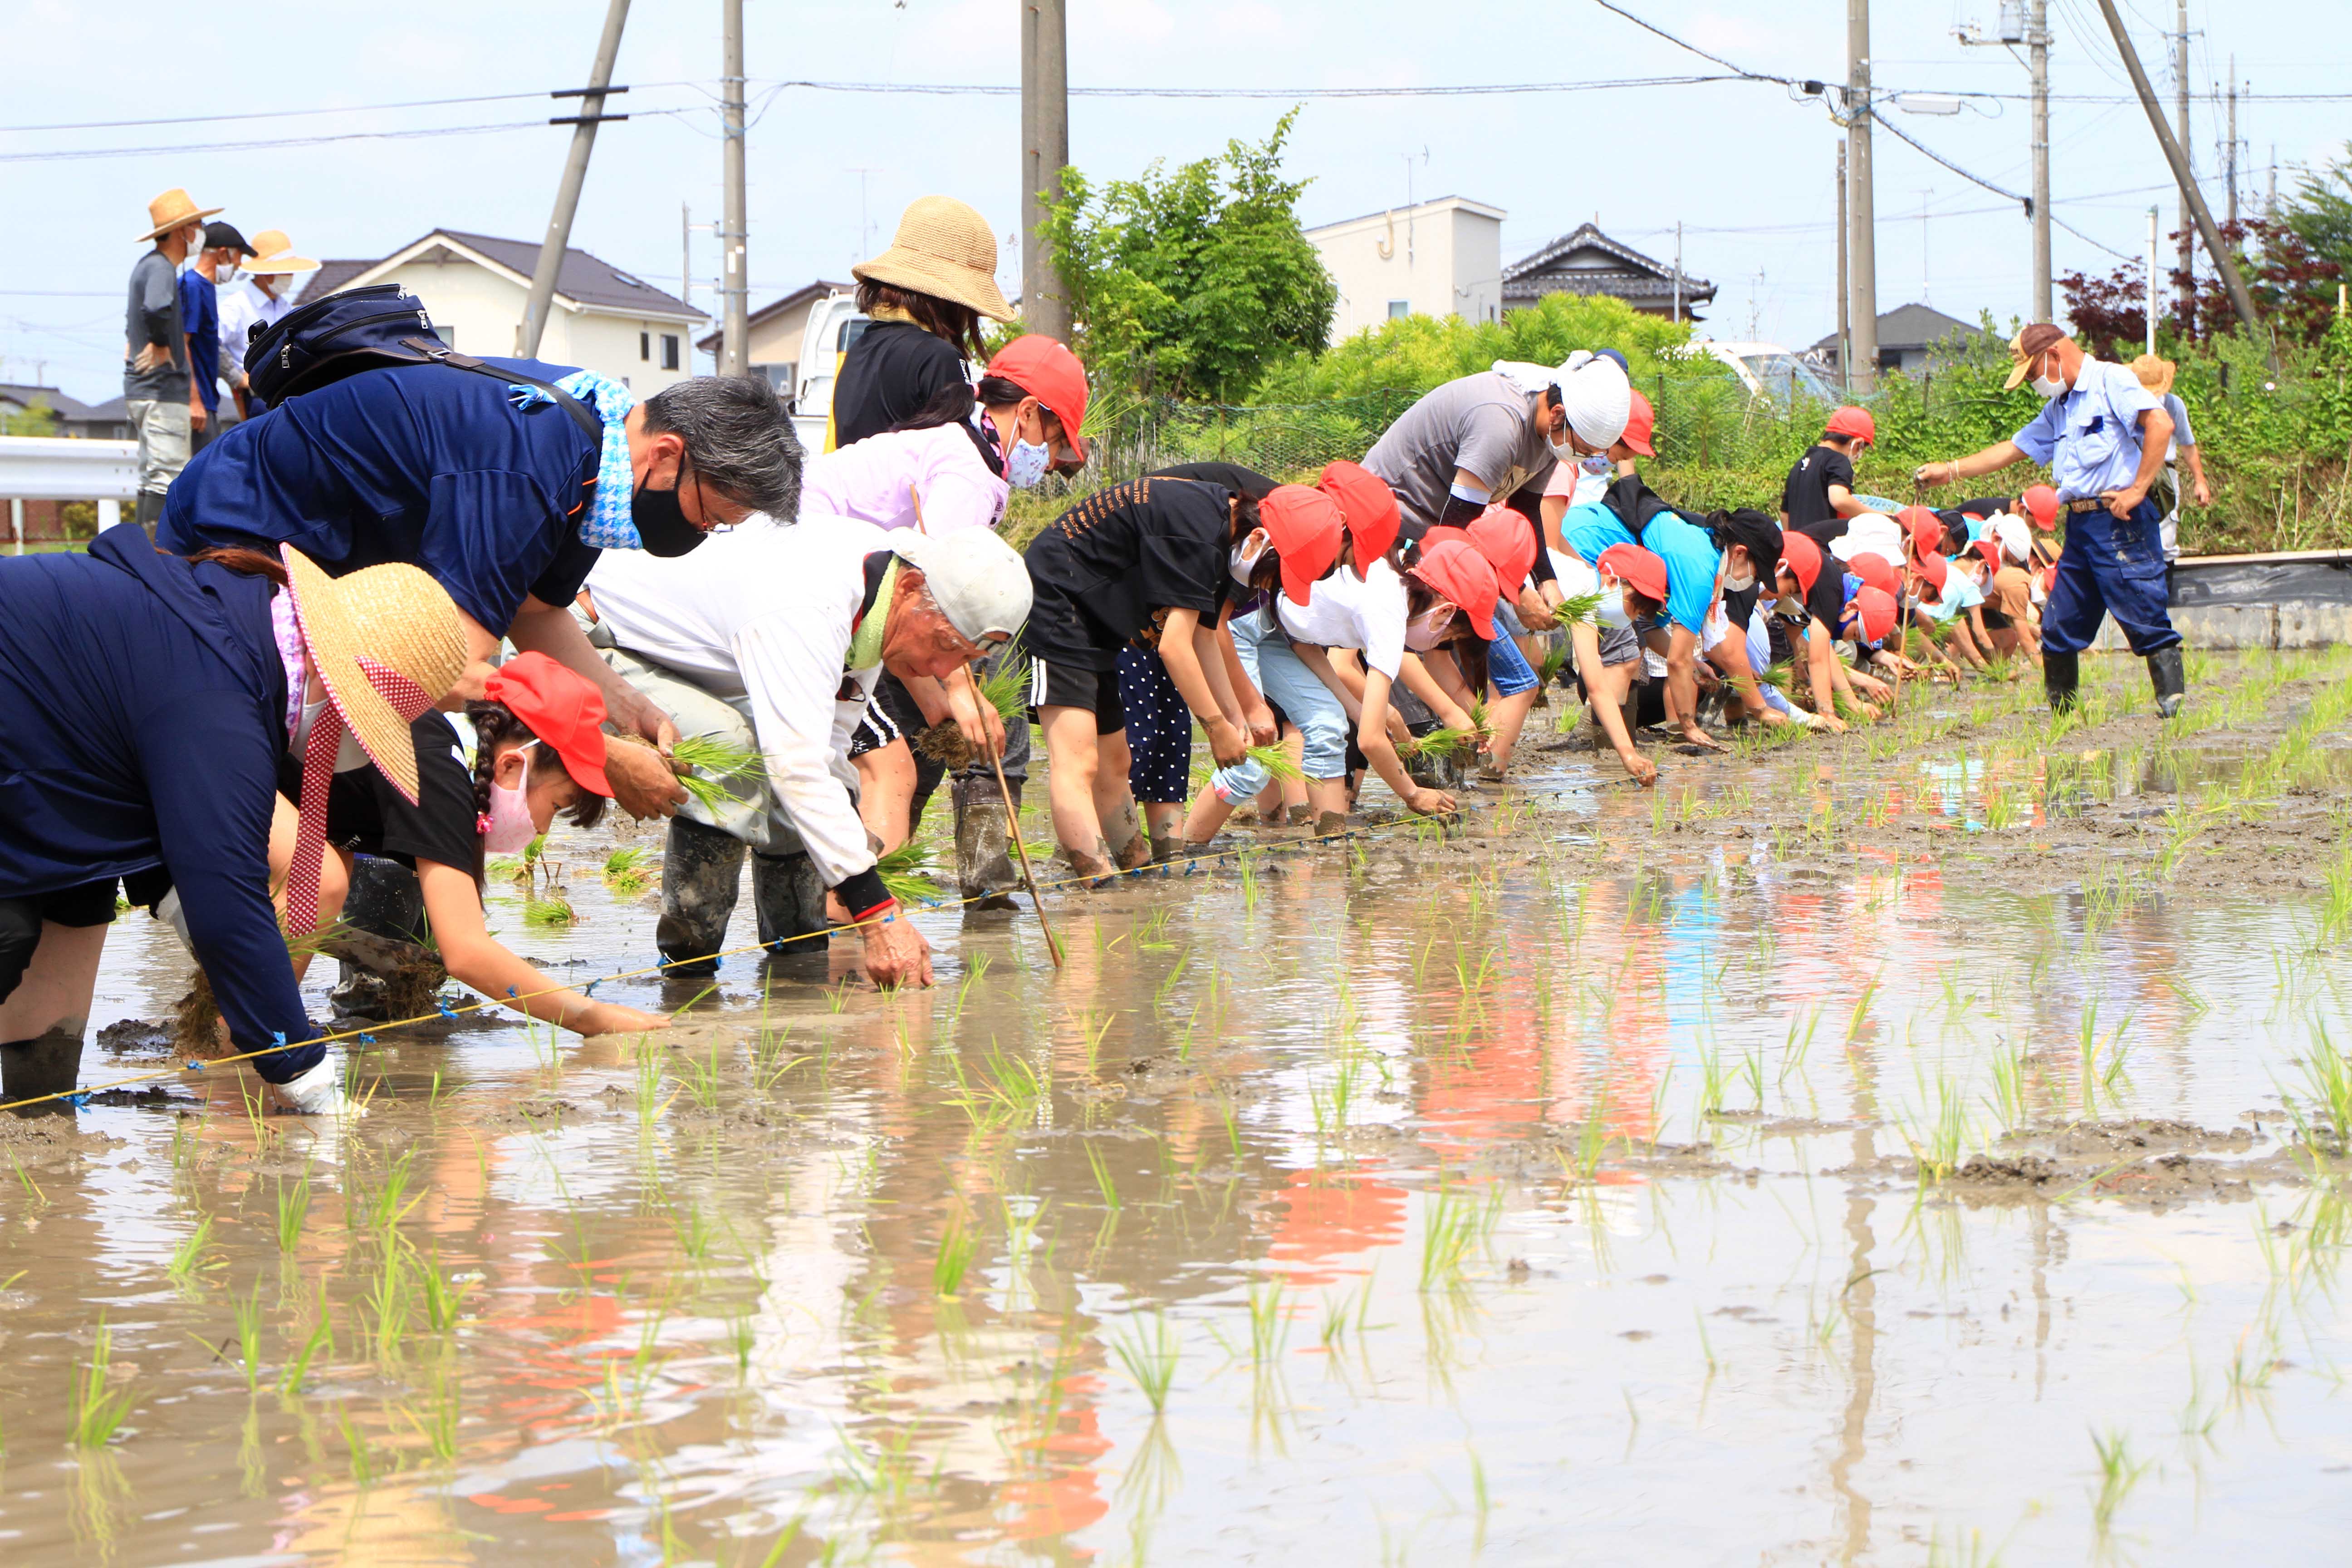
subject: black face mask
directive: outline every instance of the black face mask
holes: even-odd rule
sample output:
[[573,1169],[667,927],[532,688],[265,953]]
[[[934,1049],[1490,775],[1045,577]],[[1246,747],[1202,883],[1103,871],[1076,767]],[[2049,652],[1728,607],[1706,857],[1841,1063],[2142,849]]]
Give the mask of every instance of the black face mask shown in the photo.
[[632,520],[646,554],[665,558],[682,556],[698,547],[708,536],[683,515],[678,489],[675,483],[667,489],[651,489],[641,484],[632,495]]

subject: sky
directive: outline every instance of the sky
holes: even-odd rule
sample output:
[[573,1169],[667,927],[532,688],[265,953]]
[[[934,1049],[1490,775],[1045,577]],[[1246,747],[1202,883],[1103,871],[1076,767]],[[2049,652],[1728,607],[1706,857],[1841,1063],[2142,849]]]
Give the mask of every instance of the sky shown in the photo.
[[[439,226],[527,238],[543,233],[570,135],[544,96],[386,110],[414,100],[540,93],[584,82],[604,13],[604,0],[405,0],[397,7],[247,0],[232,6],[0,0],[0,186],[18,228],[0,264],[0,381],[44,380],[89,402],[119,394],[123,289],[150,197],[177,184],[247,232],[283,227],[307,256],[376,258]],[[1287,157],[1310,226],[1452,193],[1503,207],[1506,263],[1584,222],[1670,263],[1680,222],[1685,269],[1719,286],[1703,331],[1804,347],[1835,328],[1835,129],[1821,104],[1765,82],[1713,83],[1472,97],[1308,100]],[[1017,290],[1018,96],[819,90],[782,81],[1017,86],[1019,0],[748,0],[746,66],[756,118],[748,138],[752,306],[882,248],[907,201],[937,191],[972,202],[998,230],[1007,291]],[[1270,89],[1611,81],[1718,69],[1589,0],[1432,6],[1423,0],[1070,0],[1069,74],[1073,87]],[[615,77],[634,118],[601,132],[572,243],[674,292],[680,287],[680,204],[707,224],[720,211],[718,0],[635,0]],[[2053,181],[2057,216],[2090,237],[2055,233],[2056,271],[2104,271],[2145,247],[2148,204],[2176,227],[2167,168],[2115,58],[2094,0],[2053,0]],[[2028,308],[2030,235],[2017,204],[1969,184],[1882,132],[1878,137],[1878,281],[1882,309],[1919,298],[1964,319],[1988,309],[2002,322]],[[2328,0],[2191,0],[2193,155],[2219,214],[2222,138],[2208,94],[2231,69],[2258,95],[2339,92],[2352,45]],[[1122,177],[1265,136],[1290,99],[1075,98],[1071,160],[1096,178]],[[1623,0],[1626,8],[1752,72],[1843,80],[1846,6],[1839,0],[1736,5]],[[1993,24],[1997,0],[1881,0],[1872,43],[1882,91],[2023,93],[2026,71],[2002,48],[1960,47],[1956,23]],[[2302,102],[2241,100],[2242,201],[2258,203],[2271,168],[2336,155],[2352,134],[2352,101]],[[2028,115],[2022,100],[1977,100],[1956,117],[1892,113],[1897,124],[1952,161],[2009,191],[2029,186]],[[2170,5],[2123,0],[2143,57],[2168,104]],[[694,237],[695,303],[710,309],[716,247]],[[314,138],[423,129],[454,133],[329,142]],[[266,119],[187,119],[291,110],[332,111]]]

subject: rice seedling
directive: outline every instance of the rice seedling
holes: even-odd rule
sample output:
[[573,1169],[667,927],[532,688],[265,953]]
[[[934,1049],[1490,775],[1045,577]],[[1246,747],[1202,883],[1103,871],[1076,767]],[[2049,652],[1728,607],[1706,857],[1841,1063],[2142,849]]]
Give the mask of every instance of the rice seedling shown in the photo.
[[940,884],[929,874],[932,869],[930,843],[910,839],[878,858],[876,868],[889,895],[903,904],[937,903],[946,896]]
[[1484,1235],[1478,1204],[1469,1194],[1449,1185],[1441,1187],[1425,1207],[1419,1286],[1423,1293],[1460,1288],[1466,1267],[1482,1244]]
[[977,1241],[960,1209],[951,1215],[935,1254],[933,1279],[935,1292],[944,1303],[959,1300],[964,1279],[977,1250]]
[[2004,1048],[1996,1051],[1990,1064],[1992,1089],[1987,1102],[2002,1131],[2012,1132],[2026,1121],[2025,1079],[2029,1059],[2024,1048]]
[[1411,738],[1397,747],[1401,754],[1408,757],[1443,760],[1457,757],[1473,747],[1482,732],[1475,728],[1441,727]]
[[1111,1335],[1111,1349],[1124,1370],[1144,1395],[1156,1415],[1163,1412],[1181,1356],[1181,1341],[1163,1313],[1155,1313],[1148,1320],[1131,1320],[1130,1332]]
[[1025,723],[1033,673],[1030,659],[1023,653],[1016,637],[998,658],[998,669],[992,674],[975,678],[974,685],[982,699],[992,706],[1005,723]]
[[1589,1181],[1594,1176],[1606,1148],[1608,1100],[1605,1086],[1595,1096],[1580,1129],[1574,1152],[1554,1151],[1566,1176],[1574,1181]]
[[700,1059],[688,1055],[685,1058],[683,1078],[686,1092],[689,1094],[697,1107],[707,1113],[716,1114],[719,1110],[722,1096],[722,1075],[716,1045]]
[[318,1319],[297,1356],[281,1367],[278,1386],[281,1396],[289,1397],[299,1390],[315,1358],[322,1349],[331,1353],[333,1343],[331,1327],[327,1314],[322,1284]]
[[[25,1168],[13,1149],[8,1151],[8,1158],[13,1171],[30,1201],[37,1206],[47,1207],[47,1202],[45,1194]],[[176,1119],[174,1128],[175,1137],[181,1131]]]
[[258,1300],[259,1282],[257,1279],[252,1289],[244,1297],[232,1297],[232,1307],[235,1317],[236,1340],[249,1393],[257,1390],[259,1366],[260,1311]]
[[604,879],[613,890],[625,896],[632,896],[643,890],[648,879],[648,869],[645,860],[645,851],[636,846],[617,848],[607,856],[602,868]]
[[672,758],[690,770],[676,778],[679,787],[707,810],[719,811],[740,800],[739,793],[729,786],[730,781],[764,775],[764,761],[756,749],[706,737],[688,736],[678,739],[672,746]]
[[2323,1022],[2315,1016],[2312,1025],[2315,1040],[2309,1054],[2296,1059],[2305,1100],[2323,1112],[2338,1153],[2346,1152],[2352,1136],[2352,1063],[2334,1044]]
[[524,918],[527,924],[550,928],[575,924],[579,918],[574,907],[561,894],[526,900]]
[[291,1255],[299,1244],[310,1200],[310,1186],[307,1173],[289,1190],[280,1178],[276,1186],[276,1234],[281,1253]]
[[202,1273],[225,1267],[225,1260],[209,1256],[213,1216],[207,1215],[201,1218],[194,1229],[181,1243],[167,1264],[167,1276],[184,1291],[190,1289]]
[[2113,1429],[2105,1433],[2092,1432],[2092,1439],[2100,1471],[2098,1489],[2094,1499],[2094,1520],[2098,1537],[2103,1541],[2109,1536],[2115,1513],[2134,1489],[2153,1461],[2134,1462],[2130,1456],[2127,1435]]
[[1116,1183],[1105,1159],[1093,1140],[1087,1140],[1082,1146],[1108,1214],[1115,1215],[1120,1211],[1121,1204]]
[[1723,1115],[1726,1093],[1731,1076],[1718,1049],[1711,1046],[1702,1048],[1699,1057],[1702,1083],[1698,1114],[1702,1121],[1719,1118]]
[[[1564,642],[1549,649],[1536,668],[1539,689],[1547,689],[1557,682],[1572,655],[1572,648]],[[1579,717],[1572,710],[1562,715],[1563,729],[1572,729]]]
[[70,1441],[76,1447],[95,1448],[113,1440],[127,1416],[136,1394],[130,1381],[111,1391],[108,1387],[113,1334],[101,1311],[94,1334],[90,1360],[86,1365],[77,1361],[70,1386]]
[[1278,782],[1296,782],[1305,777],[1302,763],[1293,757],[1286,746],[1278,742],[1271,744],[1244,748],[1245,760],[1255,763]]
[[[1907,1116],[1898,1122],[1898,1131],[1911,1151],[1920,1185],[1947,1181],[1958,1169],[1967,1139],[1966,1100],[1948,1079],[1939,1075],[1935,1086],[1934,1114],[1925,1126],[1915,1129]],[[1922,1072],[1917,1079],[1923,1100],[1927,1099],[1927,1088]]]
[[460,1281],[453,1275],[445,1274],[440,1266],[436,1246],[425,1260],[420,1274],[421,1287],[419,1296],[427,1327],[436,1333],[446,1333],[457,1326],[465,1298],[471,1292],[472,1281]]

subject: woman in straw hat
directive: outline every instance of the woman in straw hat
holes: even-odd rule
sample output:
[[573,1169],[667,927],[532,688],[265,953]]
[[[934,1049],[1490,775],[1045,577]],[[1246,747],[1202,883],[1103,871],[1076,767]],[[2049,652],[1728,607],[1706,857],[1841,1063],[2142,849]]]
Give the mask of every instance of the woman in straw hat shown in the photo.
[[[322,807],[336,757],[347,743],[413,799],[418,767],[408,723],[448,690],[467,664],[460,618],[446,594],[417,568],[385,563],[332,580],[299,552],[216,552],[193,561],[157,552],[135,527],[109,530],[84,553],[0,561],[0,1099],[14,1100],[71,1089],[118,878],[142,904],[173,894],[238,1052],[267,1051],[253,1065],[281,1103],[308,1113],[340,1108],[336,1073],[306,1013],[270,893],[269,852],[279,759],[291,749],[305,759],[304,805]],[[324,810],[301,822],[285,889],[286,928],[299,939],[315,928]]]
[[951,197],[922,196],[906,209],[889,249],[851,269],[858,282],[857,305],[872,322],[849,349],[835,383],[828,450],[884,432],[917,416],[942,390],[972,381],[967,363],[983,358],[980,318],[1011,322],[1014,313],[995,282],[998,247],[987,222],[975,209]]

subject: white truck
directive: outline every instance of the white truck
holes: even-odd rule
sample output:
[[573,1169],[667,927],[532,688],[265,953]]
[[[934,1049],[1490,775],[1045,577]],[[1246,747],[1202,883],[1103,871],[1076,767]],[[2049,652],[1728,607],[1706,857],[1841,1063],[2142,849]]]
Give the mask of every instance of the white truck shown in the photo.
[[844,356],[871,321],[858,310],[853,291],[835,290],[810,307],[790,387],[777,389],[788,401],[795,431],[805,451],[814,455],[828,449],[834,384]]

